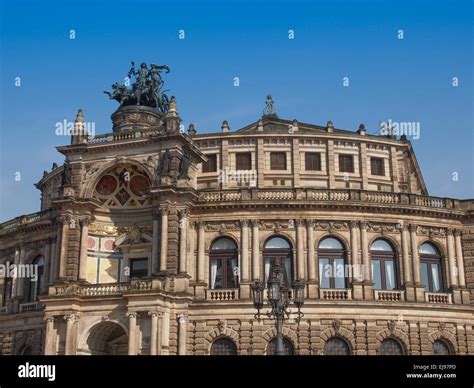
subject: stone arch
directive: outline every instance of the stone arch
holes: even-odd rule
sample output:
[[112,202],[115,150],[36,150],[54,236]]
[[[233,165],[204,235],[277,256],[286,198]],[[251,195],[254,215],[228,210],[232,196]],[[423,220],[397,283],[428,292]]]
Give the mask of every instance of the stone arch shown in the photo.
[[210,331],[206,334],[205,339],[207,342],[207,354],[210,354],[212,345],[214,341],[220,338],[227,338],[231,340],[236,344],[237,350],[239,353],[241,348],[239,332],[230,327],[215,328]]
[[435,330],[428,335],[428,339],[429,339],[431,346],[437,340],[441,340],[445,342],[455,354],[458,354],[458,348],[456,338],[454,335],[449,332],[445,330],[441,331],[442,330]]
[[43,248],[39,248],[31,251],[26,255],[25,260],[22,264],[32,264],[35,259],[39,256],[42,256],[45,261],[46,261],[45,253]]
[[350,252],[351,247],[349,242],[342,234],[334,232],[329,232],[329,230],[326,234],[322,235],[319,239],[315,239],[315,248],[316,252],[317,252],[319,248],[320,242],[326,238],[331,237],[332,237],[340,241],[343,246],[346,253]]
[[321,333],[320,338],[322,342],[321,345],[323,350],[326,343],[330,338],[335,337],[339,337],[347,341],[350,346],[351,353],[354,354],[356,350],[356,342],[355,337],[352,331],[346,328],[341,326],[337,331],[332,327],[328,328]]
[[399,257],[401,254],[401,249],[400,245],[398,241],[392,237],[388,235],[379,234],[374,237],[371,238],[368,242],[368,246],[367,248],[369,253],[372,245],[376,240],[385,240],[391,245],[394,250],[394,253],[395,257]]
[[[295,351],[295,355],[298,349],[299,345],[297,334],[292,330],[287,327],[283,327],[282,330],[282,334],[284,338],[288,339],[291,343]],[[265,342],[265,352],[266,354],[267,350],[269,344],[271,340],[277,336],[277,332],[275,327],[271,327],[273,328],[266,330],[262,336],[262,337]]]
[[209,238],[205,245],[205,252],[209,253],[212,245],[214,242],[221,238],[227,238],[231,240],[236,244],[236,248],[237,252],[240,252],[240,245],[238,240],[239,239],[235,236],[228,232],[215,232],[217,233],[213,233],[211,238]]
[[439,242],[434,239],[427,237],[423,239],[422,239],[418,245],[417,247],[418,253],[421,246],[426,243],[429,243],[435,246],[435,247],[438,251],[441,258],[444,259],[446,256],[445,249],[442,243]]
[[[81,334],[77,354],[84,354],[98,355],[103,354],[126,354],[123,350],[128,350],[128,339],[127,340],[127,348],[126,349],[118,342],[123,337],[128,337],[128,328],[124,323],[119,320],[96,320],[87,326]],[[120,351],[117,353],[109,353],[107,348],[108,342],[116,341],[117,349]]]
[[277,232],[272,232],[266,237],[260,240],[260,251],[264,251],[266,242],[272,238],[276,237],[280,237],[288,241],[291,246],[290,248],[293,252],[296,248],[296,243],[293,239],[289,234],[284,232],[279,231]]
[[405,354],[409,354],[410,350],[410,343],[408,335],[402,331],[398,326],[392,331],[388,328],[386,328],[376,334],[376,351],[378,352],[383,340],[387,338],[392,338],[398,341],[402,347]]
[[101,177],[110,170],[120,165],[133,165],[139,168],[150,180],[150,182],[153,182],[153,174],[146,165],[142,163],[132,159],[126,159],[119,161],[113,160],[101,166],[98,171],[93,174],[92,177],[88,178],[89,184],[85,185],[82,193],[84,198],[92,198],[94,191],[96,185]]

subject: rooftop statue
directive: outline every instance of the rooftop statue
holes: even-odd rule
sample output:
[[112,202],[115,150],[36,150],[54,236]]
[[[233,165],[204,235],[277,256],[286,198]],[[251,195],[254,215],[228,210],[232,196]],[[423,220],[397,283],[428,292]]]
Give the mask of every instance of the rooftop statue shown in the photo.
[[149,69],[145,63],[141,64],[139,69],[135,69],[135,63],[131,62],[132,66],[128,73],[128,77],[135,76],[135,81],[130,88],[117,82],[112,85],[112,91],[103,91],[108,95],[110,99],[114,99],[120,103],[120,106],[135,105],[139,105],[154,108],[164,114],[168,111],[169,99],[165,92],[168,90],[163,90],[164,82],[161,72],[169,73],[170,69],[167,65],[161,65],[151,64]]
[[263,112],[263,116],[273,116],[277,117],[275,105],[271,95],[268,95],[265,103],[265,107]]

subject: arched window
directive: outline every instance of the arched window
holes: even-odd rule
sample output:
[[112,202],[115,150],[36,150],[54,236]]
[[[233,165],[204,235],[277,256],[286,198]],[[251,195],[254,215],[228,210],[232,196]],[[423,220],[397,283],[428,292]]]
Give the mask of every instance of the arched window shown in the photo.
[[265,244],[263,254],[265,266],[265,277],[264,284],[266,285],[273,267],[278,260],[284,270],[284,276],[285,284],[290,288],[293,279],[292,276],[292,248],[289,241],[282,237],[276,236],[268,239]]
[[231,339],[227,338],[218,338],[218,339],[214,341],[211,347],[211,355],[237,355],[237,348],[235,344]]
[[[294,347],[291,341],[283,336],[283,343],[284,355],[294,355]],[[267,346],[267,355],[275,355],[276,353],[277,341],[277,337],[273,337],[269,342]]]
[[212,243],[210,250],[210,288],[213,289],[238,288],[238,280],[239,270],[237,264],[237,247],[235,242],[229,238],[224,237],[216,240]]
[[420,260],[420,268],[422,280],[426,292],[442,292],[443,290],[442,268],[441,261],[441,257],[437,248],[433,244],[426,242],[420,246],[419,250]]
[[43,256],[39,256],[35,258],[32,264],[34,267],[34,272],[31,274],[36,276],[30,278],[28,283],[28,289],[26,294],[28,302],[33,302],[37,300],[37,296],[41,293],[44,283],[44,261]]
[[379,349],[379,355],[403,355],[404,353],[403,349],[399,342],[396,340],[392,338],[387,338],[382,341],[382,342]]
[[435,355],[450,355],[451,353],[450,347],[447,344],[447,343],[442,340],[436,340],[433,342],[432,349],[432,354]]
[[346,273],[345,266],[346,254],[344,246],[338,239],[331,237],[327,237],[319,242],[318,252],[320,275],[320,288],[346,288]]
[[395,251],[390,243],[382,239],[377,239],[372,244],[370,248],[371,257],[372,275],[374,285],[374,289],[381,290],[393,290],[397,288],[396,264],[395,259]]
[[351,353],[350,347],[348,343],[343,339],[339,337],[333,337],[329,339],[328,340],[324,347],[324,355],[350,355]]

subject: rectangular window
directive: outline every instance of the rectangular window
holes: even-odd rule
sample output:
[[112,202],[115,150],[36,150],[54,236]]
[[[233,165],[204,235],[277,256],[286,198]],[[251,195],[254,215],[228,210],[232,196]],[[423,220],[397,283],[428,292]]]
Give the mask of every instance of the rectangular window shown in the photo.
[[381,279],[381,275],[380,260],[372,260],[372,276],[374,284],[373,288],[377,290],[383,289],[382,288]]
[[385,273],[386,289],[389,290],[394,290],[395,288],[395,275],[394,262],[391,260],[385,260]]
[[381,158],[371,158],[371,174],[374,175],[381,176],[385,176],[384,165],[384,160]]
[[271,160],[271,170],[286,170],[287,168],[287,162],[286,158],[287,156],[285,152],[271,152],[270,156]]
[[239,170],[251,170],[251,153],[249,152],[243,152],[241,153],[236,153],[236,169]]
[[354,168],[353,155],[341,154],[339,156],[339,171],[342,172],[352,173],[354,172]]
[[330,267],[329,260],[323,258],[319,260],[320,283],[320,287],[323,288],[330,288],[330,278],[332,271]]
[[138,258],[136,259],[130,259],[130,278],[142,278],[147,276],[148,259],[144,258]]
[[429,282],[428,275],[428,264],[426,263],[421,263],[421,274],[422,280],[425,290],[425,292],[430,292]]
[[335,278],[334,280],[335,288],[345,288],[345,271],[344,260],[342,259],[334,259],[333,262],[333,267]]
[[321,169],[321,155],[322,154],[318,153],[307,152],[306,154],[305,152],[305,170],[308,171],[320,171]]
[[205,173],[213,172],[217,172],[217,154],[212,154],[210,155],[206,155],[206,156],[208,159],[208,161],[203,163],[202,172]]

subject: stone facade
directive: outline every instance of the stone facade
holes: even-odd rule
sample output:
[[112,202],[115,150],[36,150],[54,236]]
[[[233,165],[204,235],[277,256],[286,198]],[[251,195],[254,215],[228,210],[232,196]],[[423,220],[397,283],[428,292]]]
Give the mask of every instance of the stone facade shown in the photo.
[[[112,115],[113,132],[91,138],[81,131],[84,115],[78,115],[71,145],[57,147],[66,158],[65,164],[46,173],[36,186],[42,191],[41,211],[0,224],[0,264],[42,264],[42,280],[37,284],[26,278],[1,279],[3,292],[0,314],[0,350],[2,354],[180,354],[207,355],[218,339],[232,340],[238,354],[267,354],[275,331],[273,320],[256,319],[250,291],[253,280],[265,278],[268,258],[267,243],[274,236],[287,242],[291,277],[305,280],[304,318],[285,322],[283,332],[295,354],[320,355],[329,353],[328,343],[335,337],[343,340],[350,354],[365,355],[383,354],[382,345],[386,339],[394,339],[403,354],[421,355],[432,354],[434,342],[441,341],[452,354],[474,354],[474,201],[429,197],[409,140],[367,134],[362,124],[357,132],[335,129],[332,123],[318,126],[267,116],[233,133],[225,121],[221,133],[197,134],[193,125],[185,134],[174,102],[166,115],[145,107],[124,106]],[[344,275],[344,287],[328,288],[322,284],[320,243],[329,236],[340,242],[345,265],[360,269],[363,276]],[[395,286],[384,289],[375,286],[371,266],[373,241],[384,240],[392,247]],[[234,243],[236,251],[224,260],[236,259],[229,273],[218,275],[227,279],[226,287],[215,287],[216,271],[213,246],[222,237]],[[427,243],[438,252],[440,276],[438,283],[423,277],[421,245]],[[350,157],[352,166],[343,168],[342,154]],[[374,158],[384,168],[374,175]]]

